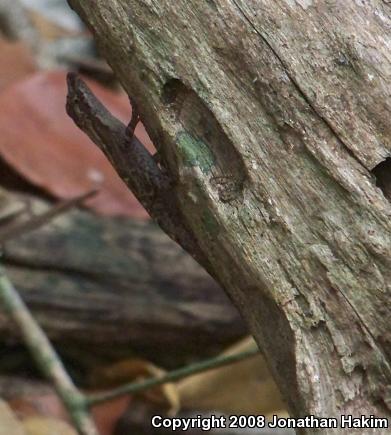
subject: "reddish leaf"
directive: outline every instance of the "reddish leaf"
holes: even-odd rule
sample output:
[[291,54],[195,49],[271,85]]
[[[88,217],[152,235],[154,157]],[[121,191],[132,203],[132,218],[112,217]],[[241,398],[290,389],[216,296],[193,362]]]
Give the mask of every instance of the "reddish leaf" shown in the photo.
[[[15,398],[9,402],[10,407],[19,419],[26,420],[36,417],[49,418],[71,422],[69,415],[64,406],[54,391],[52,393],[32,395]],[[94,406],[91,412],[99,431],[99,435],[112,435],[116,424],[118,420],[123,414],[128,407],[132,397],[128,395]],[[0,418],[1,416],[1,408],[0,410]],[[2,433],[0,427],[0,435]]]
[[0,38],[0,90],[1,90],[11,83],[19,80],[36,71],[35,63],[32,55],[27,47],[21,42],[11,42]]
[[132,399],[128,396],[123,396],[104,403],[97,405],[92,408],[92,415],[95,421],[101,435],[112,435],[117,422],[124,413],[128,407]]
[[68,415],[62,403],[57,394],[53,391],[49,391],[44,394],[39,392],[36,394],[29,394],[11,399],[9,403],[12,409],[18,417],[18,418],[23,419],[39,415],[43,417],[49,417],[67,420]]
[[[147,214],[117,175],[101,152],[73,123],[65,112],[66,86],[65,71],[35,73],[31,78],[13,84],[0,94],[0,154],[14,169],[30,182],[57,197],[63,199],[71,198],[94,188],[99,188],[101,193],[87,202],[87,206],[105,215],[125,215],[146,219]],[[98,84],[87,80],[93,91],[104,103],[113,114],[125,122],[130,119],[131,109],[127,96],[109,91]],[[149,150],[153,151],[153,146],[142,125],[140,123],[135,133]]]

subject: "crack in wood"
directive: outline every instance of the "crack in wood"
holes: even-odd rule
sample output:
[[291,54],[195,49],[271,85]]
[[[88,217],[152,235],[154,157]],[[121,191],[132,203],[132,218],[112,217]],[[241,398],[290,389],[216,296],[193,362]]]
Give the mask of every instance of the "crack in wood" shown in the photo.
[[308,95],[305,92],[296,79],[292,75],[283,59],[261,31],[260,32],[251,20],[243,10],[236,0],[231,0],[245,20],[268,47],[279,62],[290,81],[296,90],[308,105],[316,116],[324,123],[332,134],[342,146],[351,158],[353,158],[361,167],[367,171],[371,169],[366,167],[363,162],[359,159],[343,140],[327,118],[323,116],[315,106]]
[[391,202],[391,157],[388,157],[374,168],[373,168],[371,172],[376,178],[376,184],[382,191],[385,197]]

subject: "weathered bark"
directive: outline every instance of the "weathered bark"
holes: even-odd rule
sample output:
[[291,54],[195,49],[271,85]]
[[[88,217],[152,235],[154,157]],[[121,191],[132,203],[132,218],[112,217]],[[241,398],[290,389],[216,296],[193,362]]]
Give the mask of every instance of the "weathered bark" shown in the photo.
[[[98,217],[90,213],[74,210],[57,218],[39,229],[8,242],[3,247],[2,260],[12,281],[48,335],[62,351],[63,347],[69,353],[79,349],[93,351],[109,358],[124,356],[136,352],[161,364],[177,365],[190,357],[200,357],[213,353],[244,335],[246,331],[237,311],[221,289],[204,271],[201,267],[152,223],[122,218]],[[0,312],[0,337],[13,341],[18,338],[16,330],[4,313]],[[8,195],[7,211],[17,210],[18,197]],[[42,210],[45,206],[34,198],[25,196],[33,210]],[[174,345],[176,352],[167,352]]]
[[[212,272],[234,300],[265,353],[294,416],[310,414],[333,417],[341,414],[390,416],[391,349],[390,344],[391,206],[370,171],[391,154],[390,93],[391,61],[390,5],[382,1],[288,0],[214,0],[202,2],[195,0],[110,0],[68,0],[91,28],[101,49],[127,91],[138,104],[142,119],[159,151],[167,171],[175,181],[172,190],[185,222],[212,266]],[[345,429],[322,429],[319,433],[347,433]]]

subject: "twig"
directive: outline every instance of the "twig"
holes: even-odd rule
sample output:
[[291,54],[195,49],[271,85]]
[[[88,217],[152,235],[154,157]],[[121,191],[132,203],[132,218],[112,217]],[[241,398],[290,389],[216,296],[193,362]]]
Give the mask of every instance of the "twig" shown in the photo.
[[178,380],[198,373],[232,364],[257,355],[259,350],[254,348],[244,352],[226,356],[220,356],[202,361],[170,372],[162,376],[149,379],[144,381],[127,384],[103,393],[91,394],[86,396],[79,391],[67,373],[62,363],[45,334],[36,322],[10,281],[4,273],[4,269],[0,265],[0,301],[9,315],[19,327],[25,343],[41,371],[52,383],[67,409],[80,435],[98,435],[97,429],[88,412],[88,408],[97,404],[108,401],[123,395],[132,394],[149,389],[153,387]]
[[95,425],[88,412],[88,404],[84,395],[78,390],[69,376],[51,344],[41,328],[36,322],[10,281],[5,274],[3,267],[0,266],[0,300],[9,315],[19,327],[24,341],[41,371],[52,383],[67,409],[80,435],[99,435]]
[[86,399],[89,406],[92,406],[122,396],[146,390],[156,386],[175,381],[198,373],[217,368],[235,363],[259,354],[259,348],[252,348],[254,349],[232,355],[224,356],[220,356],[202,361],[170,372],[164,375],[139,382],[135,382],[121,386],[106,392],[93,394],[88,395]]
[[0,230],[0,244],[20,236],[25,233],[32,231],[46,224],[57,216],[66,212],[73,207],[77,206],[97,193],[97,190],[93,190],[74,198],[60,202],[52,207],[47,211],[37,216],[33,217],[26,222],[19,223],[19,222],[6,226]]
[[[88,412],[89,407],[127,394],[139,392],[162,384],[175,381],[191,375],[237,362],[257,354],[259,350],[255,348],[245,352],[233,355],[216,357],[172,371],[165,375],[140,382],[131,383],[103,393],[93,394],[86,396],[79,391],[66,371],[62,363],[48,339],[29,311],[5,273],[3,268],[0,264],[0,301],[9,315],[20,329],[24,342],[29,349],[37,365],[42,372],[53,384],[69,413],[80,435],[98,435],[95,425]],[[0,243],[42,226],[58,215],[97,193],[93,191],[55,206],[46,212],[24,223],[12,225],[0,232]]]

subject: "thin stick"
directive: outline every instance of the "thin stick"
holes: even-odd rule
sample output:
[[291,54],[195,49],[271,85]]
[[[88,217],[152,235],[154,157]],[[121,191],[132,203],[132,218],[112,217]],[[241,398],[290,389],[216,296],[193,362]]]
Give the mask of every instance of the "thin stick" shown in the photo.
[[63,365],[43,331],[30,314],[26,306],[0,266],[0,300],[7,312],[19,327],[25,343],[42,372],[54,385],[56,390],[69,412],[80,435],[98,435],[97,429],[88,413],[88,408],[97,404],[111,400],[121,396],[146,390],[156,386],[175,381],[198,373],[236,363],[259,354],[259,349],[255,348],[232,355],[214,357],[170,372],[162,376],[152,378],[145,381],[130,383],[109,391],[85,396],[78,390],[67,373]]
[[33,217],[26,222],[12,224],[6,226],[0,230],[0,243],[16,238],[27,232],[29,232],[41,227],[61,214],[65,213],[72,208],[79,205],[97,193],[97,190],[93,190],[74,198],[60,202],[41,214]]
[[130,383],[111,390],[106,392],[94,394],[89,394],[86,399],[89,406],[92,406],[115,398],[149,389],[158,385],[176,381],[185,377],[209,370],[232,364],[254,356],[260,353],[258,348],[254,348],[247,351],[227,356],[220,356],[202,361],[170,372],[164,375],[152,378],[145,381]]
[[69,376],[54,349],[43,331],[34,319],[12,284],[5,274],[3,267],[0,266],[0,300],[8,314],[14,321],[20,329],[24,342],[29,349],[40,370],[53,384],[57,392],[67,409],[80,435],[99,435],[95,425],[88,412],[88,404],[84,395],[78,390]]

